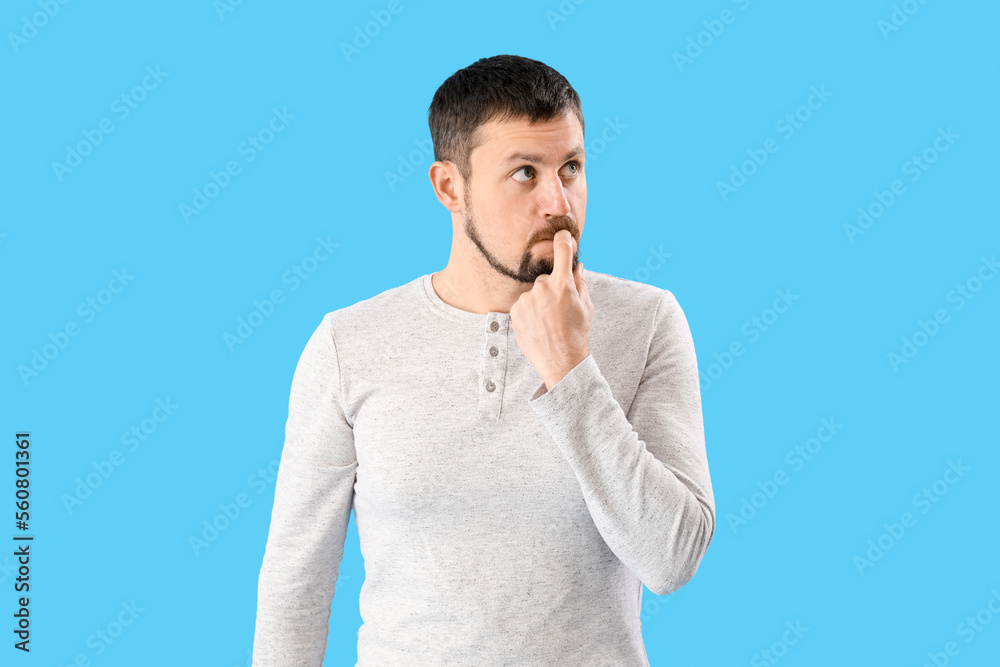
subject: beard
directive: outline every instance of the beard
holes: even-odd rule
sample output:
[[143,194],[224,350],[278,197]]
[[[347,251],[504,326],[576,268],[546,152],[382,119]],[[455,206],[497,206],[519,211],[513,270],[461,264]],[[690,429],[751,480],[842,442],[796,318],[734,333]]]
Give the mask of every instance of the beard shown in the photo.
[[469,188],[466,187],[463,197],[464,207],[463,214],[465,235],[470,239],[493,269],[499,273],[520,283],[533,284],[538,276],[552,273],[554,266],[554,255],[536,256],[534,248],[538,241],[552,240],[559,229],[567,229],[577,242],[577,248],[573,255],[572,266],[574,271],[579,263],[579,233],[573,220],[567,216],[559,216],[551,219],[549,228],[533,237],[524,251],[517,267],[513,269],[506,266],[500,259],[487,249],[479,234],[472,207]]

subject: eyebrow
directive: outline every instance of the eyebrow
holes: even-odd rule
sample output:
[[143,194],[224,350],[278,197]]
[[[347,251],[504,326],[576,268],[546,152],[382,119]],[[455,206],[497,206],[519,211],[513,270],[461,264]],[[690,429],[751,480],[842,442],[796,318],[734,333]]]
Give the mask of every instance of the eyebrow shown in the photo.
[[[502,160],[499,164],[504,165],[516,162],[540,163],[544,161],[540,156],[528,153],[517,152]],[[563,160],[567,161],[576,156],[585,152],[583,146],[578,146],[564,156]]]

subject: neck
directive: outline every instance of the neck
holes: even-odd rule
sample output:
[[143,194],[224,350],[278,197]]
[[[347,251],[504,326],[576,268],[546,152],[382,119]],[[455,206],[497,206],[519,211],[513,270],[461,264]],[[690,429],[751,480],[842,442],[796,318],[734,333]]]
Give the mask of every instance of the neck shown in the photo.
[[488,266],[481,271],[467,270],[457,270],[450,261],[445,268],[432,275],[432,284],[437,294],[445,303],[461,310],[481,314],[492,312],[509,313],[511,305],[517,300],[524,291],[531,289],[532,285],[525,285],[501,275]]

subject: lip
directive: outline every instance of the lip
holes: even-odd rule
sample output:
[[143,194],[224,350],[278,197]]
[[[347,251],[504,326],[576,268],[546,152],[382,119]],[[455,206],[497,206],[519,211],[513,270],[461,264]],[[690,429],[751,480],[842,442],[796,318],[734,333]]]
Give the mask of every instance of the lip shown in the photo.
[[[554,241],[555,234],[551,235],[553,236],[543,238],[542,240],[538,241],[536,241],[536,243],[544,241]],[[574,242],[576,242],[576,237],[571,234],[571,237],[573,238]],[[541,231],[552,231],[550,230],[538,230]],[[561,229],[556,231],[562,231],[562,229]]]

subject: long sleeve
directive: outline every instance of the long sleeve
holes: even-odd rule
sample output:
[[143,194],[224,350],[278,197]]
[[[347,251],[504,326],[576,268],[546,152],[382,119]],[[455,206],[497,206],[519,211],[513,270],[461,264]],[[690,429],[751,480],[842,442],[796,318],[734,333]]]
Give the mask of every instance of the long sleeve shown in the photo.
[[715,528],[715,506],[707,462],[696,356],[688,322],[673,294],[665,290],[657,308],[645,367],[627,417],[591,354],[546,392],[544,382],[528,401],[575,473],[593,521],[609,548],[657,596],[676,591],[693,577],[713,537]]
[[352,506],[357,462],[352,428],[342,409],[340,372],[330,313],[311,336],[297,364],[292,381],[284,442],[276,482],[273,510],[258,585],[258,599],[252,662],[252,667],[317,667],[322,665],[327,643],[331,607]]

